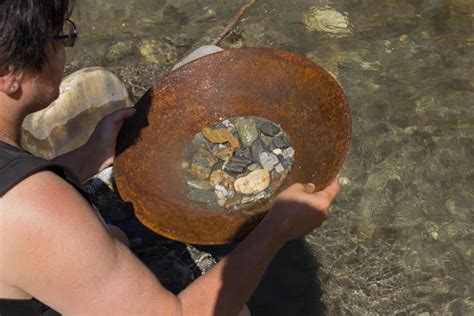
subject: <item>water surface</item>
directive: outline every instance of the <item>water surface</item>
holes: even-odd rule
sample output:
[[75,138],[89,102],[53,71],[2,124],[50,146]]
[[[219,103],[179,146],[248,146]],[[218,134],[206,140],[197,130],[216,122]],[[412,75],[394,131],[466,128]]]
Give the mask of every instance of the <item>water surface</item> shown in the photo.
[[[277,257],[250,303],[253,315],[369,315],[386,314],[409,315],[474,315],[474,245],[473,224],[474,172],[472,161],[474,154],[474,75],[473,25],[474,5],[470,0],[329,1],[303,0],[260,0],[239,25],[220,45],[224,48],[263,46],[283,48],[306,56],[323,66],[340,82],[352,107],[353,137],[350,153],[341,174],[343,191],[331,211],[330,221],[303,240],[289,244]],[[177,61],[201,45],[210,44],[245,1],[216,0],[135,0],[123,1],[101,0],[80,0],[74,17],[80,28],[80,42],[70,51],[67,72],[90,66],[105,66],[122,78],[136,100]],[[316,27],[311,23],[332,12],[332,24]]]

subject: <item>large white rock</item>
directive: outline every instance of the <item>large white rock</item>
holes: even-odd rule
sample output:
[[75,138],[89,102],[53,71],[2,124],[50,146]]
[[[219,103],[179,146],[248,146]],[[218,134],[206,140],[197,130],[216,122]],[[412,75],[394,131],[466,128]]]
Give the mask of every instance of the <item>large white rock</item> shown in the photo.
[[99,121],[106,115],[118,109],[132,105],[127,91],[122,81],[112,73],[101,67],[94,67],[80,70],[64,78],[61,84],[59,98],[46,108],[27,117],[23,123],[22,138],[22,147],[38,156],[50,159],[75,149],[86,143]]

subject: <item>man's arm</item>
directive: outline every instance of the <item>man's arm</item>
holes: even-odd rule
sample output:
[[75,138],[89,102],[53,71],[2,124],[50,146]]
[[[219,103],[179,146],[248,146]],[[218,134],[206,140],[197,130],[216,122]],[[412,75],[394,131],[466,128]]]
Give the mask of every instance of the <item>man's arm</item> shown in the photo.
[[[168,315],[237,315],[253,292],[272,257],[287,240],[305,233],[320,225],[327,215],[327,207],[339,188],[335,183],[328,192],[314,193],[300,185],[293,185],[279,197],[276,205],[265,219],[244,242],[220,263],[177,296],[165,290],[151,272],[121,243],[109,237],[99,220],[95,217],[88,204],[71,186],[50,172],[42,172],[27,179],[1,199],[0,228],[2,235],[0,255],[2,268],[0,274],[2,279],[25,290],[30,294],[64,314],[98,314],[129,315],[133,314]],[[25,194],[29,197],[27,201],[22,198]],[[44,189],[45,182],[49,186]]]
[[125,108],[114,112],[104,117],[98,124],[93,133],[85,145],[68,153],[53,159],[56,162],[70,169],[80,181],[85,181],[113,163],[115,155],[116,139],[124,120],[135,113],[135,108]]

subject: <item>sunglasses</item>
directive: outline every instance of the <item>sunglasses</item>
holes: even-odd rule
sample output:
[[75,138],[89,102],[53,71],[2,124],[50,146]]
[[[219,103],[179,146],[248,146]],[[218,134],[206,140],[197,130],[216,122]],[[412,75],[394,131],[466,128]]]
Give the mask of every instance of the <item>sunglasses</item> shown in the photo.
[[55,35],[54,34],[53,39],[62,41],[65,46],[68,47],[73,47],[78,36],[77,33],[77,28],[75,24],[71,20],[67,19],[64,24],[63,29],[59,35]]

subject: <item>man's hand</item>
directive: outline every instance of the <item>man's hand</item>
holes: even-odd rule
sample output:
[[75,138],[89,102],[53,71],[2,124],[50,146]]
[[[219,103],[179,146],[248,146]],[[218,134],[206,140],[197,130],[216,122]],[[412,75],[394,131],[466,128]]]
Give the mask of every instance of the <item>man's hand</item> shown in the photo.
[[316,192],[314,184],[294,184],[285,190],[278,196],[274,205],[267,216],[266,220],[273,221],[277,226],[284,241],[295,239],[310,232],[321,225],[328,217],[328,210],[332,202],[341,189],[339,183],[336,178],[329,186],[322,191]]
[[93,176],[113,163],[115,156],[117,137],[124,120],[132,116],[137,111],[133,108],[123,108],[106,116],[99,122],[90,138],[85,145],[71,152],[53,159],[54,161],[70,169],[76,176],[79,180],[84,181]]

